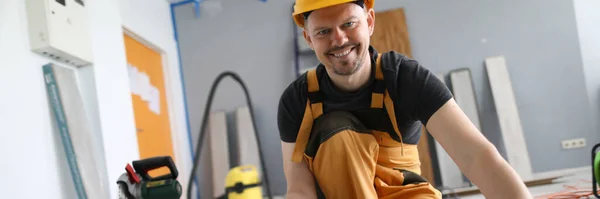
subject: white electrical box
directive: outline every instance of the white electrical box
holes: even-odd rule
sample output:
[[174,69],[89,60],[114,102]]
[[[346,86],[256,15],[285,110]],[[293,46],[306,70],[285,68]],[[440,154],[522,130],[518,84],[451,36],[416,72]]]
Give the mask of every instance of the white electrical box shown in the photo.
[[30,44],[32,51],[60,62],[79,67],[89,65],[92,63],[91,37],[88,25],[88,18],[84,0],[26,0]]

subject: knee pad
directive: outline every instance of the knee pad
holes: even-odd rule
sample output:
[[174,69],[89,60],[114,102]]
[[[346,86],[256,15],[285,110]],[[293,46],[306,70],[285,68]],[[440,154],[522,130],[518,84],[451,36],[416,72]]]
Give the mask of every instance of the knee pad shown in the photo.
[[354,132],[359,133],[371,134],[371,130],[370,130],[356,117],[352,113],[345,111],[334,111],[322,115],[317,119],[316,119],[312,129],[310,137],[305,151],[305,154],[311,157],[314,157],[320,145],[336,134],[345,130],[350,130]]

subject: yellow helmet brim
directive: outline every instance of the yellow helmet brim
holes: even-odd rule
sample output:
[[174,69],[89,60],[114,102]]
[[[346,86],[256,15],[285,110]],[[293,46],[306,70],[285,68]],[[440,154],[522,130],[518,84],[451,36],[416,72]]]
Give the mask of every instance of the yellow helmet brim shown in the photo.
[[[294,5],[294,10],[292,15],[295,22],[299,27],[304,28],[305,21],[304,18],[303,13],[327,7],[356,1],[357,0],[296,0],[296,2]],[[374,0],[364,0],[365,7],[368,9],[373,8],[374,4]]]

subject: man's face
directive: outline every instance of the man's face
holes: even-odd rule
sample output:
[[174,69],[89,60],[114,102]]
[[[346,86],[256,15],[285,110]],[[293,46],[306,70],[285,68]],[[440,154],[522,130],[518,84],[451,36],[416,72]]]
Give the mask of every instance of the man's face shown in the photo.
[[354,74],[362,66],[365,61],[369,61],[369,54],[368,50],[370,37],[373,33],[374,21],[374,12],[371,8],[368,12],[361,7],[353,3],[346,3],[329,7],[313,11],[305,21],[304,37],[308,43],[315,52],[319,60],[324,64],[328,71],[343,76],[348,76]]

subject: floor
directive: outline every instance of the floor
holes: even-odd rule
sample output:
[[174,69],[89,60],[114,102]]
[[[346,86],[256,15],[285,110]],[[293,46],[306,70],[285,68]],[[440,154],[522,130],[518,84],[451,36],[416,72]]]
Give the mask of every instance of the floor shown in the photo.
[[[575,171],[570,175],[554,180],[552,184],[529,187],[529,190],[535,199],[547,199],[554,194],[562,192],[583,191],[591,193],[592,187],[592,179],[591,168],[582,168]],[[460,197],[457,198],[464,199],[484,199],[485,197],[480,194],[473,195]],[[563,197],[566,198],[580,198],[578,197]],[[594,198],[592,195],[590,198]],[[586,197],[580,197],[583,198],[588,198]]]
[[[591,193],[592,181],[591,167],[583,167],[570,170],[564,172],[569,174],[564,177],[559,178],[554,180],[552,184],[529,187],[530,192],[535,199],[549,199],[550,196],[557,193],[576,190],[583,191],[581,190]],[[458,197],[444,197],[444,199],[486,199],[482,194],[471,195]],[[540,174],[540,176],[553,176],[558,174],[556,173],[549,173],[545,174]],[[274,196],[273,199],[283,199],[285,196]],[[562,198],[588,198],[589,197],[561,197]],[[591,198],[595,198],[592,196],[588,196]]]

